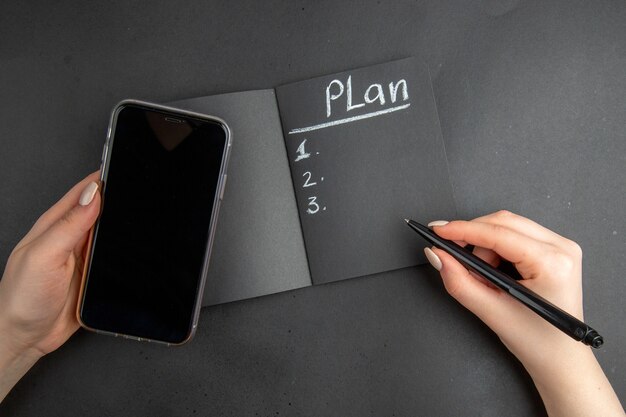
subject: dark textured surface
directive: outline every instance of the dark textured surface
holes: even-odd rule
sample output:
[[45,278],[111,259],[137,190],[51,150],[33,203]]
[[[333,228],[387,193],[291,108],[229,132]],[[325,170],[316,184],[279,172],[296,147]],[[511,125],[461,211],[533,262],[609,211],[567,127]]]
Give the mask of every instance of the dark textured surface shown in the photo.
[[[264,88],[411,55],[425,59],[430,68],[460,216],[469,217],[504,207],[524,214],[579,242],[584,250],[585,315],[590,324],[602,332],[607,343],[597,355],[622,401],[626,392],[624,306],[626,171],[626,76],[626,5],[620,1],[571,1],[393,2],[208,2],[185,5],[170,1],[143,3],[114,1],[99,3],[42,2],[3,2],[0,8],[0,142],[0,260],[5,261],[13,247],[38,216],[78,180],[97,167],[110,109],[120,98],[133,97],[163,102],[230,91]],[[541,402],[529,378],[491,332],[447,296],[432,269],[420,267],[203,309],[196,338],[189,346],[172,349],[79,332],[69,343],[37,364],[0,406],[2,416],[330,415],[527,416],[543,414]]]

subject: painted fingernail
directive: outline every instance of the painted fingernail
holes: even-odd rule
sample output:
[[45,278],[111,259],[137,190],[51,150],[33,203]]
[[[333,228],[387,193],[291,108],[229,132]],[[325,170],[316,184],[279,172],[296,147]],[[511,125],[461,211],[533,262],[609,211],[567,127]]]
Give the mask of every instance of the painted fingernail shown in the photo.
[[443,226],[449,223],[448,221],[442,220],[435,220],[437,221],[433,221],[429,223],[428,222],[428,227],[439,226]]
[[79,204],[82,206],[86,206],[90,204],[92,201],[98,189],[98,184],[95,182],[90,182],[85,188],[82,193],[79,200]]
[[440,259],[430,248],[427,247],[423,249],[426,256],[426,257],[432,266],[439,272],[442,268],[442,263]]

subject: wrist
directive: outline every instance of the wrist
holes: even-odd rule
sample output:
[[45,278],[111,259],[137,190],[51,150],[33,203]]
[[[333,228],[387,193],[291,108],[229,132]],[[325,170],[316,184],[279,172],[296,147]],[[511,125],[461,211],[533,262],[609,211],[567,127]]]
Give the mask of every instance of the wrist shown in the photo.
[[555,382],[577,384],[576,379],[580,377],[590,368],[594,368],[599,365],[590,347],[586,346],[581,343],[573,341],[569,341],[561,345],[552,345],[550,350],[544,351],[542,355],[529,361],[521,361],[537,385],[550,385]]
[[19,342],[18,332],[19,328],[12,321],[6,312],[0,312],[0,351],[4,357],[17,358],[16,357],[37,355],[36,351],[24,345]]
[[4,319],[0,314],[0,403],[9,391],[36,362],[41,358],[42,354],[35,349],[21,347],[15,341],[14,335]]
[[[2,378],[2,374],[8,369],[20,370],[24,367],[26,372],[31,367],[42,357],[41,353],[33,349],[27,349],[20,351],[3,340],[0,343],[0,379]],[[4,340],[4,333],[2,336]]]
[[32,362],[31,365],[38,361],[43,355],[35,349],[30,348],[21,350],[18,346],[14,345],[9,341],[5,340],[6,333],[0,333],[2,334],[0,342],[0,369],[3,369],[7,364],[26,363]]
[[540,365],[523,363],[533,380],[550,416],[559,417],[564,416],[571,417],[595,415],[611,416],[616,415],[623,416],[615,410],[622,410],[619,401],[591,349],[581,343],[571,341],[571,343],[556,348]]

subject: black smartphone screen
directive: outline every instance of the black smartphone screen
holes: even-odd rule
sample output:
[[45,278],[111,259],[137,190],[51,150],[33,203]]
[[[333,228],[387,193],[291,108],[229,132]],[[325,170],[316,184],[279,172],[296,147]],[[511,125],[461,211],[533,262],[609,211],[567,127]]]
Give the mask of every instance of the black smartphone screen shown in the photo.
[[173,343],[182,343],[191,334],[195,309],[210,237],[210,226],[229,135],[224,125],[218,122],[185,116],[135,105],[124,105],[118,109],[108,149],[108,164],[104,163],[102,211],[95,229],[80,315],[83,323],[92,329]]

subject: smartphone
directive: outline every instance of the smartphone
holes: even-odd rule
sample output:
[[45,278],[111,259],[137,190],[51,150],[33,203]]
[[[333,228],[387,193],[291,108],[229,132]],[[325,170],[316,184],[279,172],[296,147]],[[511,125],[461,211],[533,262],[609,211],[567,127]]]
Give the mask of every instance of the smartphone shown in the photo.
[[114,108],[102,156],[101,173],[101,213],[90,234],[85,257],[85,265],[77,310],[78,321],[84,328],[101,333],[174,345],[183,344],[192,338],[196,328],[220,204],[227,177],[226,171],[231,147],[231,133],[226,123],[218,118],[135,100],[124,100]]

